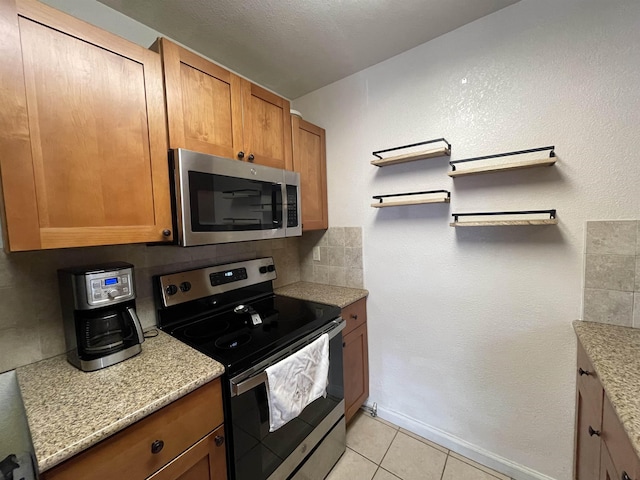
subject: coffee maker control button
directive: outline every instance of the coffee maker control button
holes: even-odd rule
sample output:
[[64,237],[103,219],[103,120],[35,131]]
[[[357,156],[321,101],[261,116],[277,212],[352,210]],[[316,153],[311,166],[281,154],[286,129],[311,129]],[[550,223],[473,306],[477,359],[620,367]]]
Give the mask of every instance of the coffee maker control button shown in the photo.
[[172,285],[168,285],[165,290],[168,296],[169,295],[173,295],[177,293],[178,289],[176,286],[177,285],[170,284]]
[[101,300],[102,298],[102,292],[100,291],[94,291],[93,294],[93,299],[96,300]]
[[188,292],[191,288],[191,283],[189,282],[182,282],[180,285],[180,290],[183,292]]
[[112,290],[110,290],[107,294],[110,299],[114,299],[120,295],[119,291],[114,289]]
[[91,284],[92,286],[92,288],[96,289],[101,287],[101,283],[100,280],[93,280]]

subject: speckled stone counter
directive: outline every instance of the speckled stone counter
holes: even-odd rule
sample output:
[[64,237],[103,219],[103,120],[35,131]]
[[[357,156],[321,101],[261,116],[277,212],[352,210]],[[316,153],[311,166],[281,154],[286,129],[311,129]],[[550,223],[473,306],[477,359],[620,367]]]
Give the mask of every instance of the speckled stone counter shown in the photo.
[[576,333],[595,369],[608,397],[629,437],[637,455],[640,456],[640,329],[631,328],[591,322],[575,321],[573,325]]
[[225,368],[220,364],[164,333],[159,331],[159,336],[145,340],[140,354],[121,363],[95,372],[82,372],[68,363],[65,355],[59,356],[19,368],[17,372],[40,471],[43,472],[172,402],[222,374]]
[[276,289],[274,292],[280,295],[334,305],[343,308],[360,299],[367,297],[369,292],[367,290],[335,286],[306,282],[299,282]]

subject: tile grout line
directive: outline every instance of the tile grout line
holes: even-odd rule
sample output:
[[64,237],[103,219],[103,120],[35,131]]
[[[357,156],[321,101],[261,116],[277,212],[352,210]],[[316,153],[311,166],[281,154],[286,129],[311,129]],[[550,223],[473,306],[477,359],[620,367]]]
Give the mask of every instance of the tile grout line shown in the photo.
[[444,476],[444,472],[445,472],[448,461],[450,457],[450,454],[447,454],[443,468],[440,478],[440,480],[443,480]]
[[399,428],[397,429],[396,430],[394,436],[389,444],[378,465],[381,466],[382,463],[387,454],[388,453],[400,430]]

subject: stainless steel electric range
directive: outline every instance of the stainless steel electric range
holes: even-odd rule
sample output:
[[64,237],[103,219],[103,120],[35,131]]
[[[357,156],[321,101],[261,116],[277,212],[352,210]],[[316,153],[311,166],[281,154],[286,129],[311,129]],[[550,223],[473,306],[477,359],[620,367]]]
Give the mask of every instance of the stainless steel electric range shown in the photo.
[[[229,479],[235,480],[322,480],[345,451],[344,395],[343,391],[342,330],[345,325],[339,307],[274,295],[272,282],[277,277],[272,257],[252,260],[156,276],[154,280],[160,329],[225,365],[226,370],[223,379],[223,398]],[[329,337],[329,380],[326,397],[315,400],[304,409],[301,414],[274,432],[269,432],[269,417],[265,369],[284,359],[326,333]]]

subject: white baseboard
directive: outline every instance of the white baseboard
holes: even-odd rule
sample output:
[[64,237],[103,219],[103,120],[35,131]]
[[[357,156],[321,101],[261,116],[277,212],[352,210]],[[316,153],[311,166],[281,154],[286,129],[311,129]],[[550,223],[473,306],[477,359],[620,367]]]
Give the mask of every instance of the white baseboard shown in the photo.
[[548,476],[495,454],[455,436],[449,434],[439,429],[423,423],[397,412],[378,405],[377,412],[379,417],[429,440],[472,460],[517,480],[556,480]]

